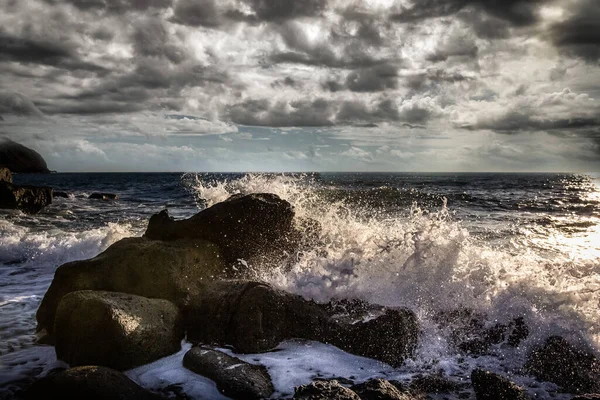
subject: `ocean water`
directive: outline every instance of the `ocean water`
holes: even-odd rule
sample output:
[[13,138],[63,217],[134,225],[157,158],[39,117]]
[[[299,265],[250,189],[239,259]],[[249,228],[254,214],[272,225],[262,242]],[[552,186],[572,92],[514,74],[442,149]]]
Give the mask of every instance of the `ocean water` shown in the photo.
[[[293,255],[292,266],[274,265],[268,270],[254,270],[256,278],[318,302],[347,298],[357,298],[384,305],[410,307],[418,315],[423,331],[416,355],[398,370],[376,361],[350,355],[332,346],[306,341],[287,341],[271,353],[239,356],[247,361],[267,365],[279,397],[293,394],[293,387],[310,382],[315,377],[350,377],[357,382],[377,376],[408,381],[417,373],[440,373],[458,382],[467,382],[472,368],[481,367],[509,376],[539,398],[571,398],[549,383],[537,382],[521,370],[528,350],[556,333],[600,353],[600,176],[591,174],[441,174],[428,173],[214,174],[121,174],[79,174],[15,175],[15,183],[48,185],[71,194],[69,198],[56,198],[54,203],[38,215],[29,216],[17,211],[0,210],[0,396],[9,398],[23,380],[42,375],[62,363],[56,360],[52,347],[35,345],[35,312],[58,266],[66,262],[93,257],[121,238],[142,235],[150,216],[166,207],[175,218],[185,218],[236,193],[271,192],[293,203],[297,216],[318,219],[323,227],[317,249]],[[438,325],[434,318],[440,311],[469,308],[483,314],[489,327],[523,315],[531,333],[518,349],[502,345],[494,346],[489,355],[469,357],[459,353],[449,339],[452,327]],[[184,342],[180,353],[128,372],[129,376],[144,386],[158,391],[174,384],[193,398],[223,399],[212,382],[182,369],[181,359],[189,344]],[[86,199],[95,191],[118,193],[119,201],[99,201]]]

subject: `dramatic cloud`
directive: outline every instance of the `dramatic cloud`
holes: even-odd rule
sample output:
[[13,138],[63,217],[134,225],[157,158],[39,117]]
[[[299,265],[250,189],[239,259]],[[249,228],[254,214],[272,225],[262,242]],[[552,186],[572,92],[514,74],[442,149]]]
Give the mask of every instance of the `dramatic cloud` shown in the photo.
[[[600,168],[600,35],[600,3],[595,0],[404,0],[393,1],[283,0],[11,0],[0,6],[0,134],[34,145],[59,166],[52,169],[69,168],[68,160],[100,171],[105,164],[112,169],[156,169],[154,165],[129,163],[122,148],[144,158],[135,146],[148,152],[156,162],[163,155],[170,165],[166,168],[327,170],[339,168],[373,170],[402,169],[495,169],[573,169]],[[186,154],[178,164],[175,153]]]

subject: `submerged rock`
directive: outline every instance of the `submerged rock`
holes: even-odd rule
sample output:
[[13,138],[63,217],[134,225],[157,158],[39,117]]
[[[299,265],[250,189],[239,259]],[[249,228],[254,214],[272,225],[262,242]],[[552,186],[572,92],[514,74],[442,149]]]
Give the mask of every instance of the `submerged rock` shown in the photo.
[[118,200],[118,195],[110,193],[93,193],[87,198],[91,199],[102,200]]
[[205,343],[233,346],[240,353],[255,353],[270,350],[286,339],[299,338],[329,343],[351,353],[380,360],[394,366],[401,365],[405,358],[411,356],[416,346],[419,332],[419,326],[415,315],[407,310],[384,309],[381,315],[366,322],[347,322],[331,318],[327,307],[305,300],[299,296],[278,290],[264,283],[248,281],[218,281],[206,286],[204,291],[192,299],[184,309],[184,316],[189,340]]
[[574,393],[591,393],[600,392],[600,361],[592,353],[581,348],[577,348],[561,337],[554,336],[547,339],[545,343],[531,352],[525,365],[525,370],[542,380],[552,382]]
[[360,400],[360,397],[353,391],[341,385],[336,381],[316,381],[307,385],[303,385],[295,388],[295,392],[294,399],[305,400]]
[[239,258],[248,261],[258,258],[266,259],[276,253],[282,253],[291,246],[296,239],[292,223],[294,216],[293,208],[287,201],[280,199],[277,195],[264,193],[245,195],[236,195],[223,202],[214,205],[185,220],[175,220],[171,218],[166,210],[152,216],[144,236],[150,239],[159,240],[174,240],[184,238],[204,239],[217,244],[222,250],[228,262],[235,263]]
[[5,182],[12,183],[12,175],[9,169],[5,167],[0,167],[0,182]]
[[79,400],[83,399],[90,400],[105,400],[109,399],[130,400],[159,400],[164,398],[142,388],[122,373],[108,368],[93,366],[83,366],[70,369],[36,381],[24,394],[24,398],[28,400],[51,399]]
[[11,140],[7,139],[0,139],[0,166],[5,167],[14,173],[48,173],[50,172],[45,161],[41,155],[35,151]]
[[4,181],[0,181],[0,208],[7,209],[17,209],[30,214],[34,214],[40,211],[46,206],[52,203],[53,197],[53,189],[49,187],[23,186],[20,186]]
[[471,379],[475,392],[477,400],[530,400],[524,389],[518,386],[506,378],[488,371],[477,369],[471,373]]
[[55,319],[55,341],[57,358],[66,361],[70,366],[98,365],[119,370],[127,370],[156,360],[179,351],[184,334],[180,311],[174,304],[166,300],[158,299],[150,299],[139,296],[121,293],[100,291],[79,291],[68,294],[60,302]]
[[189,298],[194,298],[202,291],[205,283],[222,275],[225,269],[219,250],[215,245],[205,241],[182,240],[167,242],[149,240],[144,238],[127,238],[115,243],[102,253],[92,259],[72,262],[63,265],[56,270],[54,278],[40,305],[36,315],[39,330],[45,329],[52,335],[56,310],[61,299],[68,293],[81,290],[102,290],[129,293],[151,298],[159,298],[169,300],[180,306],[187,304]]
[[186,353],[183,360],[183,365],[188,369],[198,374],[206,377],[212,380],[216,383],[217,387],[225,396],[235,399],[262,399],[270,397],[274,391],[269,374],[264,366],[253,365],[219,351],[213,349],[202,347],[195,347]]

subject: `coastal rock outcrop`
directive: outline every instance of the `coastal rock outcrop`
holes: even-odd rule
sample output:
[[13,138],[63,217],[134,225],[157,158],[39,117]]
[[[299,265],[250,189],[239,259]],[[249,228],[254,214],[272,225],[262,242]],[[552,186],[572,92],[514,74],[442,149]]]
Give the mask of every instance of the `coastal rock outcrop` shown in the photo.
[[506,378],[488,371],[477,369],[471,373],[471,379],[475,392],[477,400],[530,400],[524,389],[518,386]]
[[0,209],[17,209],[30,214],[34,214],[39,212],[46,206],[52,203],[53,197],[53,189],[49,187],[23,186],[15,185],[5,181],[0,181]]
[[293,246],[296,237],[293,225],[294,212],[291,204],[275,195],[266,193],[258,193],[247,195],[235,195],[225,201],[214,205],[185,220],[175,220],[171,218],[166,210],[152,216],[144,236],[154,240],[173,240],[185,238],[202,239],[210,241],[219,246],[228,262],[234,263],[239,259],[258,261],[257,258],[267,259],[277,253],[281,253]]
[[401,390],[388,381],[381,379],[372,379],[368,381],[351,387],[350,389],[354,391],[360,398],[362,400],[424,400],[426,396],[411,393],[407,390]]
[[360,397],[353,391],[343,386],[335,380],[331,381],[316,381],[310,384],[297,387],[293,398],[299,400],[360,400]]
[[183,326],[179,309],[172,303],[166,300],[146,298],[129,294],[100,291],[77,291],[64,296],[59,305],[56,315],[54,328],[55,332],[55,345],[57,358],[65,361],[71,366],[99,365],[119,370],[125,370],[149,363],[178,351],[184,335]]
[[183,364],[186,368],[200,375],[207,377],[215,382],[219,391],[228,397],[235,399],[262,399],[267,398],[273,394],[274,389],[269,374],[264,366],[250,364],[219,351],[204,347],[195,347],[188,351],[184,357]]
[[172,301],[179,306],[185,305],[190,298],[194,298],[202,291],[206,282],[220,277],[226,270],[219,249],[211,243],[199,240],[179,240],[167,242],[149,240],[144,238],[127,238],[115,243],[102,253],[92,259],[72,262],[63,265],[56,270],[54,278],[37,311],[38,330],[46,329],[52,335],[56,310],[61,299],[68,293],[81,290],[100,290],[122,292],[152,298],[160,298]]
[[394,366],[401,365],[406,358],[412,355],[417,343],[419,332],[417,317],[411,311],[404,309],[383,309],[379,315],[365,322],[361,320],[339,320],[332,318],[327,306],[304,300],[302,297],[278,290],[264,283],[249,281],[231,281],[223,280],[207,285],[199,295],[192,298],[184,308],[184,317],[189,341],[233,346],[240,353],[255,353],[270,350],[286,339],[299,338],[329,343],[351,353],[380,360]]
[[552,336],[547,339],[543,345],[535,349],[531,352],[525,365],[525,370],[540,379],[546,381],[552,382],[573,393],[593,393],[600,392],[600,360],[590,352],[584,349],[576,347],[563,338],[558,336]]
[[7,139],[0,139],[0,167],[5,167],[14,173],[48,173],[50,172],[45,161],[41,155],[35,151],[11,140]]
[[12,175],[9,169],[5,167],[0,167],[0,182],[3,182],[12,183]]
[[43,378],[37,381],[29,388],[25,392],[23,397],[28,400],[51,399],[79,400],[83,399],[90,400],[104,400],[108,399],[131,400],[162,400],[162,397],[144,389],[120,372],[107,368],[96,366],[83,366],[69,369],[54,375]]

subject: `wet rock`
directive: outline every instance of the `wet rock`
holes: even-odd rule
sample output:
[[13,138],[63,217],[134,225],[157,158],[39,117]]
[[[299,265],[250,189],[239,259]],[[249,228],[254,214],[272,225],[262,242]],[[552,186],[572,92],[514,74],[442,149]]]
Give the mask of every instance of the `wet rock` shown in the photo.
[[234,263],[239,259],[250,261],[269,260],[276,253],[282,253],[294,246],[297,236],[292,223],[294,215],[293,207],[286,201],[273,194],[260,193],[247,195],[236,195],[223,202],[214,205],[185,220],[175,220],[171,218],[166,210],[152,216],[144,236],[150,239],[161,240],[172,240],[184,238],[204,239],[217,244],[222,250],[228,262]]
[[475,392],[477,400],[530,400],[530,398],[523,389],[504,377],[484,370],[476,369],[471,373],[471,379]]
[[381,379],[373,379],[364,383],[350,387],[358,395],[361,400],[414,400],[422,398],[407,391],[402,391],[388,381]]
[[202,347],[195,347],[186,353],[183,360],[183,365],[188,369],[198,374],[206,377],[212,380],[216,383],[217,387],[225,396],[235,399],[262,399],[270,397],[274,391],[269,374],[264,366],[253,365],[219,351],[213,349]]
[[164,398],[142,388],[122,373],[108,368],[93,366],[80,366],[38,380],[25,392],[23,397],[28,400],[51,399],[79,400],[83,399],[90,400],[105,400],[109,399],[130,400],[159,400]]
[[98,365],[119,370],[127,370],[156,360],[179,351],[184,334],[180,311],[174,304],[166,300],[158,299],[150,299],[139,296],[121,293],[100,291],[78,291],[66,295],[61,301],[57,311],[55,323],[55,343],[57,358],[63,360],[72,366]]
[[295,392],[294,399],[307,400],[360,400],[360,397],[353,391],[341,385],[336,381],[317,381],[307,385],[303,385],[295,388]]
[[70,197],[69,193],[62,191],[54,191],[54,196],[55,198],[57,197],[64,198],[68,198]]
[[381,315],[366,322],[347,323],[330,317],[327,307],[305,300],[301,297],[278,290],[264,283],[245,281],[219,281],[209,285],[185,307],[184,314],[189,340],[220,345],[231,345],[240,353],[255,353],[270,350],[286,339],[299,338],[329,343],[351,353],[380,360],[395,366],[402,364],[406,357],[411,356],[417,343],[419,328],[415,315],[407,310],[384,309]]
[[33,150],[11,140],[7,139],[0,139],[0,166],[8,168],[12,173],[49,173],[46,162],[40,154]]
[[37,312],[38,330],[46,329],[52,335],[56,309],[60,300],[68,293],[80,290],[106,290],[133,294],[151,298],[167,299],[181,307],[186,304],[189,298],[195,296],[202,291],[205,283],[222,275],[225,269],[219,250],[215,245],[205,241],[180,240],[169,242],[154,241],[142,238],[127,238],[115,243],[98,256],[91,259],[64,264],[56,270],[53,281],[45,295]]
[[11,183],[0,181],[0,208],[7,209],[17,209],[30,214],[35,214],[42,210],[43,208],[52,203],[53,195],[53,189],[49,187],[23,186],[15,185]]
[[411,382],[410,389],[416,392],[421,392],[435,394],[446,393],[450,393],[458,391],[464,386],[454,382],[440,375],[421,375],[414,378]]
[[108,201],[106,200],[118,200],[118,198],[119,198],[117,194],[107,193],[99,193],[95,192],[97,193],[93,193],[87,198],[91,199]]
[[552,382],[560,386],[573,393],[591,393],[600,392],[600,361],[590,352],[582,348],[576,347],[563,338],[558,336],[554,336],[547,339],[545,343],[531,352],[525,365],[525,370],[542,380]]
[[5,182],[12,183],[12,175],[9,169],[5,167],[0,167],[0,182]]

